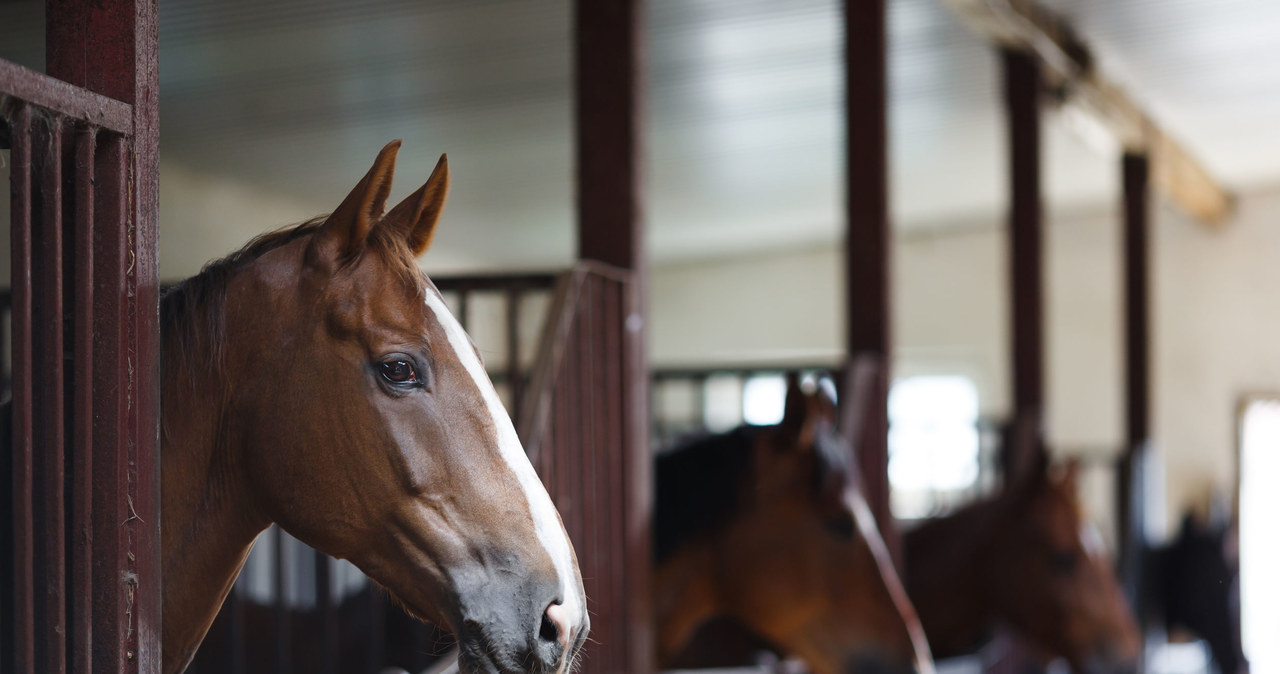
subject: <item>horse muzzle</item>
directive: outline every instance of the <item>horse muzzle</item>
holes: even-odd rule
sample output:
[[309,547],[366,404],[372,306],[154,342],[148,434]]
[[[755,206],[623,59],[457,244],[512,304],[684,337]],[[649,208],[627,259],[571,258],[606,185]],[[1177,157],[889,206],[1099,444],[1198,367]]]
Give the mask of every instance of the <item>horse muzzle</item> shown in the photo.
[[513,587],[503,582],[491,582],[472,591],[471,598],[462,608],[462,623],[457,633],[459,644],[459,666],[462,673],[505,674],[551,674],[568,671],[587,637],[590,622],[583,607],[580,615],[571,615],[565,607],[559,583],[527,579]]

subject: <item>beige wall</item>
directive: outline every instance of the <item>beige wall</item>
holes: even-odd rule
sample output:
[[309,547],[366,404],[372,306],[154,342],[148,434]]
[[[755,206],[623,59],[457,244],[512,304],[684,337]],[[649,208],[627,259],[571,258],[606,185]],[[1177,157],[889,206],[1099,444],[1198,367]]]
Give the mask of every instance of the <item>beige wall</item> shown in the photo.
[[[1210,490],[1230,488],[1235,478],[1235,406],[1246,393],[1280,391],[1280,312],[1275,309],[1280,284],[1280,192],[1242,198],[1237,216],[1221,230],[1208,230],[1160,207],[1154,239],[1154,341],[1155,429],[1167,479],[1169,513],[1202,500]],[[727,363],[836,363],[840,354],[843,324],[838,286],[841,259],[835,246],[824,246],[710,260],[688,261],[657,266],[652,275],[651,356],[656,365]],[[969,375],[979,387],[983,414],[999,418],[1008,411],[1007,332],[1003,232],[989,221],[914,227],[897,240],[894,252],[895,373],[953,373]],[[1048,421],[1050,442],[1072,451],[1112,450],[1122,435],[1119,246],[1116,213],[1103,209],[1086,215],[1053,213],[1048,233]],[[228,183],[166,162],[161,197],[162,277],[173,280],[195,272],[204,262],[231,251],[228,240],[242,242],[267,229],[312,215],[302,203],[240,183]],[[424,261],[433,269],[475,267],[478,263],[445,249],[433,250]],[[7,236],[0,243],[0,274],[7,274]],[[1096,483],[1090,489],[1102,495],[1110,486]]]
[[[1232,488],[1235,470],[1235,409],[1242,394],[1280,389],[1280,222],[1280,193],[1245,197],[1235,218],[1219,231],[1203,228],[1160,206],[1154,233],[1153,387],[1156,442],[1166,475],[1167,515],[1201,501],[1211,490]],[[838,357],[843,332],[838,285],[841,261],[834,246],[740,258],[684,262],[656,267],[652,276],[651,358],[656,365],[755,361],[761,362],[832,361]],[[899,237],[894,250],[894,298],[895,374],[944,372],[970,375],[979,387],[984,415],[1003,416],[1009,405],[1004,236],[1000,228],[980,223],[920,231]],[[1072,453],[1115,451],[1123,436],[1119,214],[1099,210],[1091,214],[1053,214],[1048,232],[1048,434],[1053,446]],[[1101,496],[1111,487],[1098,481],[1089,488]]]

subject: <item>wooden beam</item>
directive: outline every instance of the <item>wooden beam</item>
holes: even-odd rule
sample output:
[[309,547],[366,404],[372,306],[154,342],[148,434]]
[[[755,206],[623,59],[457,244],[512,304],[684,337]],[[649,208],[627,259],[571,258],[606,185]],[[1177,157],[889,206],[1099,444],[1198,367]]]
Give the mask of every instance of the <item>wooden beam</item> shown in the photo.
[[899,558],[898,536],[890,508],[890,487],[888,481],[888,415],[887,406],[890,346],[890,230],[888,214],[886,23],[885,0],[845,0],[843,7],[845,27],[846,216],[845,264],[847,368],[866,358],[876,362],[875,377],[858,442],[858,458],[866,489],[866,497],[894,558]]
[[46,70],[49,76],[129,105],[131,135],[98,134],[93,171],[92,273],[94,278],[92,303],[92,358],[77,360],[76,385],[92,386],[92,502],[85,507],[92,513],[92,621],[76,621],[80,628],[91,622],[91,648],[85,652],[71,635],[74,662],[92,661],[92,670],[137,674],[161,672],[160,483],[159,422],[158,109],[158,0],[133,0],[105,3],[88,0],[47,0],[46,5]]
[[[616,450],[625,478],[626,587],[612,587],[597,610],[615,614],[599,622],[597,660],[588,659],[585,671],[652,672],[654,651],[650,600],[652,461],[649,445],[648,378],[644,344],[647,284],[639,185],[641,36],[643,0],[577,0],[573,3],[574,75],[578,255],[581,259],[599,261],[632,272],[620,305],[593,299],[611,322],[622,322],[620,344],[596,353],[595,372],[616,372],[616,385],[622,389],[621,404],[624,440]],[[608,419],[596,419],[596,428],[609,428]]]
[[1124,207],[1124,252],[1126,371],[1126,451],[1131,454],[1142,450],[1149,437],[1150,406],[1149,389],[1149,187],[1149,159],[1143,155],[1126,153],[1122,160]]
[[643,265],[638,188],[638,142],[639,0],[577,0],[575,17],[575,48],[576,172],[579,258],[599,261],[633,271],[642,271]]
[[1150,161],[1145,155],[1126,153],[1122,160],[1124,211],[1123,245],[1124,273],[1126,441],[1124,451],[1117,461],[1116,502],[1119,566],[1130,602],[1138,602],[1141,584],[1141,550],[1143,543],[1143,496],[1141,473],[1150,434],[1149,264],[1150,260],[1149,233],[1149,207]]
[[1053,13],[1030,0],[944,0],[974,31],[1002,47],[1025,49],[1035,54],[1043,64],[1048,84],[1060,94],[1061,104],[1074,106],[1102,123],[1127,152],[1148,154],[1154,186],[1184,212],[1207,225],[1221,225],[1231,215],[1235,199],[1190,152],[1164,130],[1118,86],[1098,70],[1089,47],[1069,25]]
[[1020,419],[1039,417],[1044,405],[1043,270],[1041,148],[1041,108],[1044,90],[1039,66],[1034,55],[1019,49],[1004,49],[1002,55],[1005,84],[1005,104],[1008,117],[1010,198],[1009,227],[1009,257],[1011,305],[1011,333],[1014,417]]

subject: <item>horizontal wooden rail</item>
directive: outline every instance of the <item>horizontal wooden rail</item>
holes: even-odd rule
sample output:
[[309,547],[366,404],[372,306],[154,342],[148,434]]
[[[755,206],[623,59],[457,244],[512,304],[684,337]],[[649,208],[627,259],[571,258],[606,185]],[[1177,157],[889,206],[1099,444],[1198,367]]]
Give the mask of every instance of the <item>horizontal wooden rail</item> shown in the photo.
[[133,134],[133,110],[131,105],[72,85],[0,58],[0,80],[3,84],[3,89],[0,93],[0,113],[13,101],[21,101],[53,113],[122,134]]
[[441,292],[469,292],[523,290],[551,290],[560,276],[556,273],[530,273],[526,274],[455,275],[432,276],[432,281]]

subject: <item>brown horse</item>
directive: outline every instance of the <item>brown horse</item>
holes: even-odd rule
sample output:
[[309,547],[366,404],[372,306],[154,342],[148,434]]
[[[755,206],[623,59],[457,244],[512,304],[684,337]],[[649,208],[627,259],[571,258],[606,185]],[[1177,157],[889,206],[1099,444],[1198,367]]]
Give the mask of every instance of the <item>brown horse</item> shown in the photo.
[[448,626],[459,638],[461,668],[468,672],[564,672],[570,666],[588,631],[586,604],[576,558],[559,517],[523,450],[475,349],[415,260],[430,244],[449,184],[444,157],[426,184],[384,216],[399,140],[382,149],[371,169],[331,215],[261,237],[168,292],[162,301],[162,485],[163,656],[165,673],[181,672],[199,645],[260,532],[273,522],[320,551],[352,561],[417,616]]
[[1026,469],[1011,480],[1001,494],[926,523],[904,535],[907,586],[935,654],[942,658],[973,651],[996,627],[1006,627],[1027,643],[1043,661],[1064,657],[1076,672],[1134,671],[1141,647],[1137,626],[1097,532],[1085,522],[1077,495],[1075,463],[1053,472],[1041,451]]
[[915,659],[926,672],[932,669],[928,650],[893,570],[869,510],[859,491],[852,463],[833,433],[835,408],[822,393],[805,395],[793,382],[788,391],[783,422],[775,427],[744,427],[672,450],[657,460],[655,514],[655,608],[660,662],[667,664],[730,664],[690,653],[680,654],[700,626],[714,618],[730,618],[787,654],[802,658],[819,674],[910,671]]

